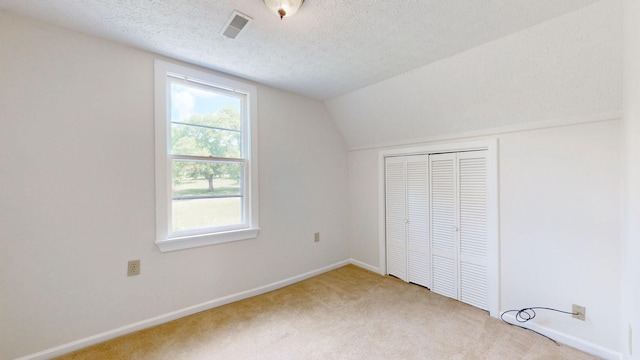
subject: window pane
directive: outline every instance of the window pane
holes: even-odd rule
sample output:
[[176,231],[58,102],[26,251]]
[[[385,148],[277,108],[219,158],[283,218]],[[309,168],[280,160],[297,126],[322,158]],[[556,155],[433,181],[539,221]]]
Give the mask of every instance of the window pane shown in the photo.
[[243,163],[228,163],[204,161],[193,161],[173,160],[172,165],[172,210],[173,214],[172,229],[174,231],[238,224],[244,223],[242,206],[243,200]]
[[242,197],[225,197],[223,198],[199,198],[193,199],[173,200],[172,205],[172,225],[173,231],[196,229],[228,225],[243,224],[242,213]]
[[241,126],[242,122],[242,97],[225,91],[203,85],[195,84],[191,85],[187,82],[172,82],[170,98],[171,106],[171,154],[238,158],[242,156]]
[[172,140],[171,153],[175,155],[210,156],[229,158],[241,158],[241,133],[237,131],[223,130],[205,127],[197,125],[171,123],[171,132]]

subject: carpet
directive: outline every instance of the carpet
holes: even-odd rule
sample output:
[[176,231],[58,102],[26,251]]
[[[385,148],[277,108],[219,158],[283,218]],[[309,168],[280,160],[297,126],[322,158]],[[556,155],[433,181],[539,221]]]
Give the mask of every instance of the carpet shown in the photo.
[[209,310],[124,336],[74,352],[58,358],[62,360],[95,359],[189,359],[197,360],[270,359],[284,360],[305,359],[470,359],[597,359],[571,347],[556,344],[540,335],[509,325],[489,316],[487,312],[431,292],[425,288],[380,275],[349,265],[272,292]]

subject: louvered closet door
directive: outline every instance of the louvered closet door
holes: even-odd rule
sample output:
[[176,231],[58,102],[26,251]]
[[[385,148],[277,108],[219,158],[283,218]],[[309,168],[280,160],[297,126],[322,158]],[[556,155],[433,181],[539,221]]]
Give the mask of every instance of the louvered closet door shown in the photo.
[[487,181],[488,177],[487,170],[487,151],[473,151],[458,153],[459,195],[459,300],[482,309],[488,310],[487,286]]
[[403,280],[407,281],[406,221],[406,194],[405,171],[405,162],[403,158],[387,158],[385,161],[385,175],[386,241],[387,263],[387,273]]
[[429,157],[426,155],[406,156],[407,206],[407,239],[408,281],[420,285],[430,288],[429,229],[429,190],[428,163]]
[[429,155],[431,183],[430,197],[431,201],[431,221],[432,283],[431,290],[445,296],[458,299],[458,265],[457,222],[457,170],[455,153]]

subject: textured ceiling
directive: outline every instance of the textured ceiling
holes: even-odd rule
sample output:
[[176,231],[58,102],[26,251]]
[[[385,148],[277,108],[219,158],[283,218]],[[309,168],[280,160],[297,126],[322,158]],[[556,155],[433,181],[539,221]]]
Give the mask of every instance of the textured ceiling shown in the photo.
[[[56,24],[85,33],[110,39],[321,100],[329,99],[392,77],[591,4],[598,0],[312,0],[308,0],[294,17],[281,20],[267,10],[262,0],[0,0],[0,9]],[[254,19],[235,40],[225,38],[220,32],[234,9]]]

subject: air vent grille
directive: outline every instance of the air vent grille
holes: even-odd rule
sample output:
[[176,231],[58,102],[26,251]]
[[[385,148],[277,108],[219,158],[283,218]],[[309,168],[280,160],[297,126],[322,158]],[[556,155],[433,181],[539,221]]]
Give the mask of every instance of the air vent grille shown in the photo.
[[252,19],[249,17],[234,10],[231,16],[223,28],[221,34],[231,39],[235,39],[241,32],[249,23]]

